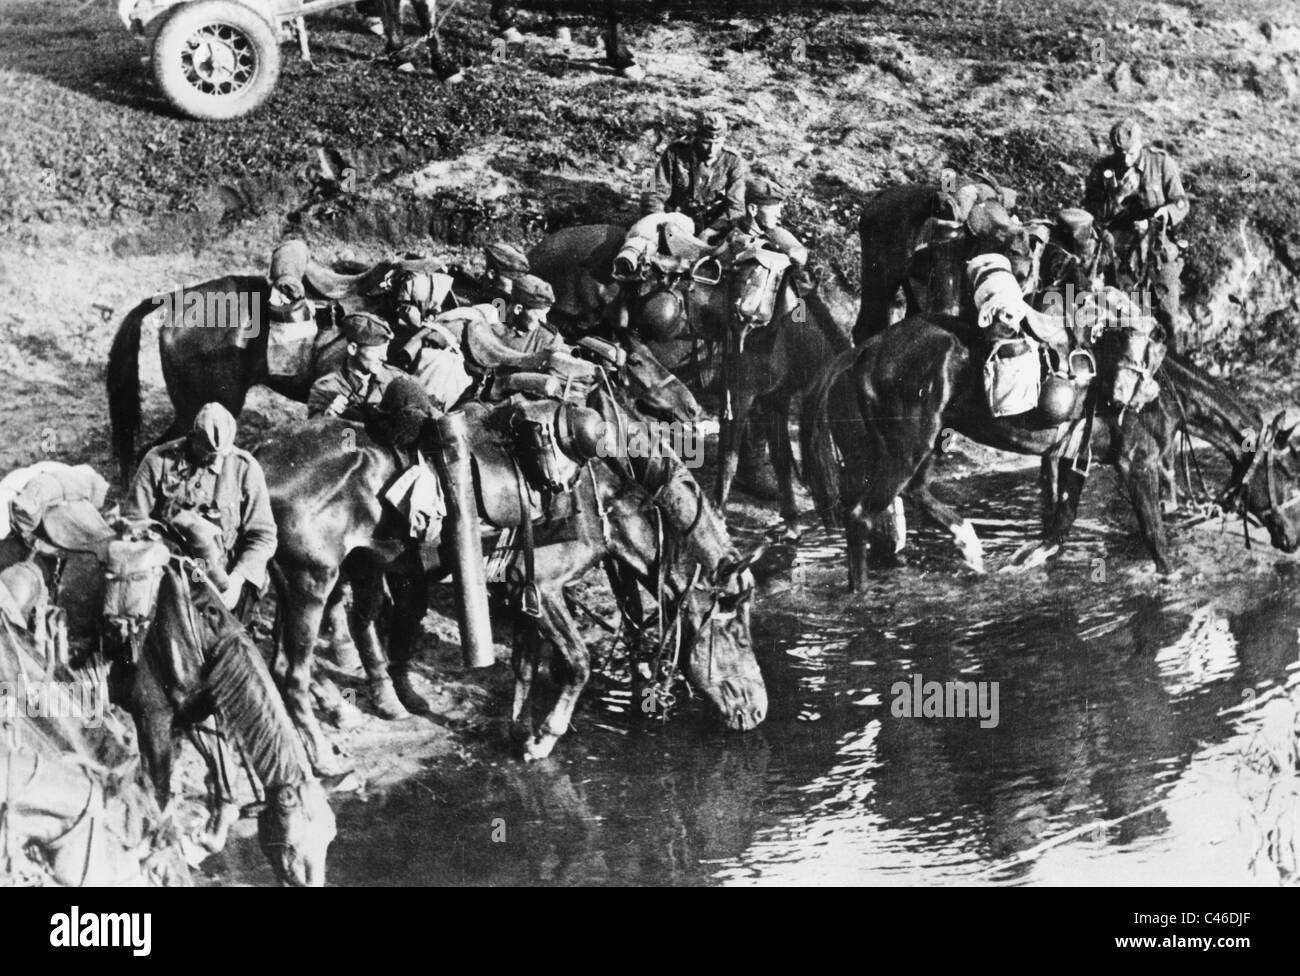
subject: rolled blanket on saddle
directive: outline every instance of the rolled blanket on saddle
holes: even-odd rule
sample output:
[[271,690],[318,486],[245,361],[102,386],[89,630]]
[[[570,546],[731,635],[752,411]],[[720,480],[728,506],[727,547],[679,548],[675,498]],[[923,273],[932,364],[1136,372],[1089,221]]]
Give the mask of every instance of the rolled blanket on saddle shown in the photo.
[[107,495],[108,482],[89,465],[72,466],[55,461],[43,461],[12,472],[0,481],[0,539],[14,534],[30,546],[40,541],[60,549],[89,552],[112,533],[100,513]]

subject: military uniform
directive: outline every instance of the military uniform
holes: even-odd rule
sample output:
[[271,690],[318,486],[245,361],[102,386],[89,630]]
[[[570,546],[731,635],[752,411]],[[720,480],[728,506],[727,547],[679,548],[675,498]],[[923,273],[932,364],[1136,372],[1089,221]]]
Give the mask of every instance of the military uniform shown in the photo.
[[235,448],[209,465],[196,463],[189,452],[187,436],[155,446],[142,460],[128,498],[128,512],[169,524],[181,510],[195,512],[219,526],[225,556],[225,573],[237,572],[260,593],[267,583],[267,563],[276,550],[277,535],[264,474],[258,462],[245,450]]
[[[342,366],[322,376],[313,383],[308,396],[308,416],[313,418],[329,414],[331,406],[340,394],[347,400],[342,412],[333,415],[348,420],[364,421],[380,403],[389,384],[402,373],[384,363],[378,363],[370,373],[358,368],[350,355]],[[392,329],[381,319],[369,313],[354,313],[344,319],[341,330],[349,343],[361,347],[387,346],[393,338]]]
[[654,172],[651,188],[647,196],[647,213],[670,211],[683,213],[693,221],[698,233],[721,229],[726,222],[737,220],[745,214],[744,193],[747,167],[741,156],[725,147],[716,163],[711,164],[700,158],[693,140],[681,140],[670,145],[661,156]]
[[[1164,151],[1143,145],[1133,166],[1126,166],[1122,149],[1100,160],[1089,173],[1085,194],[1085,209],[1092,213],[1102,228],[1114,235],[1120,265],[1112,283],[1122,289],[1136,287],[1142,274],[1140,249],[1150,221],[1157,209],[1164,208],[1168,215],[1163,233],[1151,243],[1151,252],[1145,256],[1149,269],[1147,277],[1153,292],[1154,313],[1173,345],[1180,311],[1180,279],[1183,263],[1180,250],[1168,232],[1188,215],[1190,205],[1176,161]],[[1132,128],[1126,131],[1122,122],[1114,129],[1113,138],[1131,136]]]
[[388,386],[401,372],[385,364],[372,373],[364,373],[346,364],[314,381],[308,399],[308,416],[313,418],[325,415],[337,396],[341,394],[348,398],[348,405],[339,416],[343,419],[364,421],[371,410],[379,405]]

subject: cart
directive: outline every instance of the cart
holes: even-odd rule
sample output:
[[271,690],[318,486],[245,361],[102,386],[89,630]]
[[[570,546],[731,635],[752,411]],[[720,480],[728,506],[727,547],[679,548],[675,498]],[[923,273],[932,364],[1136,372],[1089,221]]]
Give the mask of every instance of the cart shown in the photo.
[[245,115],[261,104],[275,87],[281,66],[280,44],[297,39],[303,59],[310,62],[305,17],[352,3],[356,0],[118,0],[118,16],[126,26],[150,45],[150,58],[155,79],[169,102],[181,113],[201,120],[225,120]]

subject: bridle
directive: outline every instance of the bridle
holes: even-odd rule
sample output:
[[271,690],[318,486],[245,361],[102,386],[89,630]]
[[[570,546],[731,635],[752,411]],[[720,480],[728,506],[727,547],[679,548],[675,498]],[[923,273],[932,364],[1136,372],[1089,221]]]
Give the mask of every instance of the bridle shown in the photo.
[[[1220,495],[1219,505],[1226,511],[1235,511],[1243,517],[1243,534],[1248,548],[1252,547],[1247,525],[1253,517],[1266,526],[1269,519],[1281,519],[1284,512],[1300,503],[1300,493],[1293,493],[1290,498],[1283,498],[1276,469],[1277,448],[1274,443],[1278,432],[1279,415],[1270,420],[1261,421],[1260,429],[1247,437],[1242,446],[1243,455],[1252,436],[1255,440],[1255,447],[1249,464],[1245,466],[1240,476],[1234,476]],[[1268,506],[1260,516],[1253,516],[1249,509],[1250,485],[1262,466]]]

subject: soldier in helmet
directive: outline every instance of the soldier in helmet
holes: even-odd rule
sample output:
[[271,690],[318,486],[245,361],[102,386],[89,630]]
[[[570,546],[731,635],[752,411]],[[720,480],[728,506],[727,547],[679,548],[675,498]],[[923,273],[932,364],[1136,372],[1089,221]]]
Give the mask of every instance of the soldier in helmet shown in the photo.
[[386,360],[389,342],[394,338],[391,328],[381,319],[369,313],[354,313],[343,319],[342,330],[347,341],[345,362],[339,367],[316,380],[308,395],[308,417],[329,416],[352,420],[366,420],[370,410],[379,404],[388,385],[400,372],[387,365]]
[[[1170,232],[1188,216],[1189,204],[1176,161],[1163,150],[1146,145],[1138,122],[1127,118],[1116,123],[1109,134],[1113,152],[1094,164],[1087,181],[1084,206],[1097,220],[1101,228],[1113,236],[1122,272],[1116,282],[1121,288],[1145,276],[1151,285],[1155,302],[1154,314],[1164,329],[1171,348],[1176,348],[1176,326],[1180,312],[1180,276],[1183,264],[1181,251]],[[1144,264],[1148,274],[1141,274]]]

